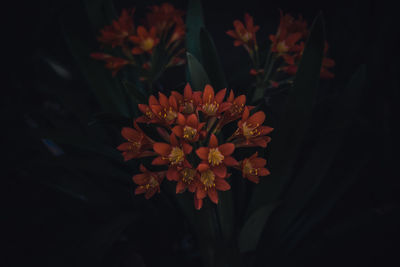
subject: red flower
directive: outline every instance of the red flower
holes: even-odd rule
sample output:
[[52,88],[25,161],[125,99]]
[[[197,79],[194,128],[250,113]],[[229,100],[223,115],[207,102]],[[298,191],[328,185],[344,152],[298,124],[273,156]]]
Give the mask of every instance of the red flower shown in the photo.
[[180,27],[184,26],[184,22],[182,18],[185,12],[174,8],[174,6],[168,3],[164,3],[159,6],[155,5],[150,7],[151,13],[147,13],[147,21],[150,26],[155,26],[159,34],[166,33],[172,26],[176,25],[176,27]]
[[[239,164],[231,155],[235,149],[235,145],[232,143],[226,143],[218,146],[218,141],[215,135],[211,134],[208,147],[201,147],[195,151],[200,159],[202,159],[204,163],[198,165],[207,165],[216,176],[223,178],[225,178],[227,174],[227,170],[226,166],[235,166]],[[204,169],[204,167],[201,168]]]
[[233,91],[231,90],[226,102],[231,104],[229,108],[224,114],[221,123],[220,122],[221,127],[228,123],[238,119],[241,118],[244,110],[246,101],[246,97],[245,95],[241,95],[235,98]]
[[261,126],[264,122],[265,118],[265,114],[262,110],[255,113],[251,116],[248,108],[246,107],[243,113],[242,118],[238,123],[238,128],[231,138],[239,138],[235,142],[237,147],[242,146],[248,146],[246,147],[255,146],[266,147],[268,142],[272,139],[268,136],[265,136],[273,130],[273,128],[266,126]]
[[[173,132],[170,136],[170,144],[157,142],[153,144],[153,149],[159,156],[153,160],[152,165],[168,165],[173,168],[186,166],[190,165],[185,158],[185,154],[186,155],[190,154],[192,150],[192,146],[186,143],[179,143]],[[172,179],[172,173],[167,172],[167,178]]]
[[121,15],[117,21],[113,21],[111,26],[107,26],[101,30],[101,36],[97,38],[101,43],[106,44],[112,45],[112,47],[119,46],[124,46],[128,36],[134,34],[133,14],[135,10],[133,9],[131,10],[123,9]]
[[257,49],[256,34],[256,33],[259,29],[259,26],[255,26],[253,21],[253,17],[246,13],[244,17],[244,19],[246,27],[245,27],[241,21],[237,20],[236,19],[233,23],[235,29],[233,30],[229,30],[225,33],[227,34],[235,39],[234,44],[234,46],[238,46],[243,45],[247,51],[251,52],[253,49]]
[[125,66],[126,65],[131,63],[127,60],[122,58],[114,57],[110,55],[102,53],[92,53],[90,56],[95,59],[105,61],[106,63],[105,67],[108,69],[110,69],[112,72],[112,76],[115,76],[119,70]]
[[141,163],[140,168],[141,174],[138,174],[133,176],[133,180],[138,186],[135,190],[135,195],[141,194],[145,194],[145,198],[148,199],[152,197],[156,192],[160,192],[160,185],[165,175],[165,171],[163,172],[152,172],[148,171]]
[[266,176],[270,174],[270,172],[265,168],[263,167],[266,165],[266,161],[264,158],[256,157],[258,156],[258,152],[254,153],[250,158],[245,158],[240,164],[240,169],[241,167],[243,177],[246,178],[255,183],[259,183],[259,176]]
[[140,25],[137,29],[137,35],[135,35],[129,36],[129,39],[136,45],[132,50],[132,54],[137,55],[142,54],[146,52],[150,54],[152,53],[154,47],[159,43],[159,39],[156,35],[156,28],[151,26],[150,31],[145,30],[147,29]]
[[304,39],[308,35],[307,24],[300,15],[299,20],[296,20],[289,14],[283,15],[283,11],[280,11],[280,23],[276,35],[270,35],[269,37],[272,43],[271,51],[277,53],[282,54],[290,52],[296,52],[302,48],[296,43],[302,39]]
[[178,116],[177,121],[178,125],[173,128],[172,131],[178,137],[190,142],[195,142],[199,140],[200,132],[203,127],[205,123],[199,123],[198,118],[196,114],[192,114],[186,117],[180,113],[178,113]]
[[220,90],[214,97],[214,90],[212,86],[210,85],[206,85],[202,96],[202,100],[200,106],[199,104],[199,109],[207,116],[212,116],[219,117],[221,113],[225,111],[229,108],[231,104],[223,101],[224,98],[226,93],[226,89]]
[[168,98],[163,94],[159,91],[159,100],[156,99],[157,103],[150,104],[150,108],[154,114],[158,117],[160,121],[164,122],[167,125],[174,123],[177,117],[178,113],[178,104],[176,98],[172,95]]
[[170,175],[166,177],[170,180],[177,181],[176,189],[176,193],[183,193],[187,188],[191,193],[195,192],[196,188],[196,179],[198,179],[198,174],[196,169],[193,169],[191,165],[189,163],[189,165],[182,167],[176,168],[172,168],[170,172]]
[[139,127],[135,121],[134,124],[135,129],[127,127],[122,127],[121,134],[128,142],[123,143],[116,148],[121,151],[125,161],[135,158],[139,158],[151,156],[155,156],[157,154],[153,151],[149,151],[153,146],[154,141],[147,136]]
[[144,115],[136,119],[137,122],[142,123],[159,123],[160,121],[156,114],[154,114],[150,107],[153,105],[159,105],[159,103],[155,96],[151,95],[149,98],[149,102],[147,103],[150,105],[142,104],[138,104],[138,107],[139,109]]
[[[199,174],[199,179],[197,180],[195,200],[195,207],[198,209],[200,209],[202,205],[202,201],[198,202],[200,200],[204,199],[208,195],[211,201],[217,204],[218,202],[218,195],[217,190],[222,191],[226,191],[231,188],[229,184],[225,179],[227,177],[227,173],[223,176],[219,176],[219,173],[215,173],[215,172],[211,170],[208,164],[199,164],[198,168]],[[196,202],[197,198],[197,204]]]
[[183,97],[179,92],[173,91],[170,93],[175,97],[178,102],[179,106],[179,111],[183,113],[184,114],[188,114],[195,113],[198,105],[201,100],[201,96],[202,92],[198,91],[197,92],[193,92],[191,87],[189,83],[187,83],[184,89],[184,93]]

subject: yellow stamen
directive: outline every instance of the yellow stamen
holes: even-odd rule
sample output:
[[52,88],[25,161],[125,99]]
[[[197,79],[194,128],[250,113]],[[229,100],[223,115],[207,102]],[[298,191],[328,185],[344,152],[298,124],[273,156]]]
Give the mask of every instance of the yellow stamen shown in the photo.
[[197,134],[197,130],[189,126],[185,126],[183,130],[183,137],[188,140],[192,140],[196,135]]
[[223,162],[224,157],[220,151],[219,152],[218,148],[210,148],[209,151],[208,158],[208,162],[213,166],[217,166]]
[[251,160],[246,160],[243,166],[243,171],[245,174],[258,176],[258,169],[254,168],[253,167],[250,161]]
[[185,101],[183,105],[183,109],[182,112],[186,114],[190,114],[194,112],[195,111],[194,109],[193,100],[189,100],[191,101]]
[[284,53],[288,52],[289,48],[285,43],[285,41],[282,41],[278,43],[277,46],[277,51],[280,53]]
[[196,170],[189,168],[184,168],[181,172],[182,177],[182,181],[187,184],[191,184],[191,183],[194,179],[196,172]]
[[153,48],[154,44],[154,40],[152,38],[148,38],[144,40],[143,41],[141,44],[141,48],[145,51],[149,51]]
[[168,154],[168,158],[172,165],[178,164],[182,162],[184,159],[184,153],[182,149],[178,147],[173,147],[169,155]]
[[260,132],[258,128],[259,126],[259,124],[257,124],[254,126],[250,124],[247,124],[247,122],[245,122],[242,127],[243,131],[243,135],[248,139],[252,137],[254,137],[260,135]]
[[204,185],[206,190],[212,187],[215,187],[215,176],[213,172],[209,169],[204,172],[201,173],[200,180]]
[[219,107],[219,105],[215,100],[213,103],[209,102],[205,103],[202,107],[205,113],[210,116],[215,115]]

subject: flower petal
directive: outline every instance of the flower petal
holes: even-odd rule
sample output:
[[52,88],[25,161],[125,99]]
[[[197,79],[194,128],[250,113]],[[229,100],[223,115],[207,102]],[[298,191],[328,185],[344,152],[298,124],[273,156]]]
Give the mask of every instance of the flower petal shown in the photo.
[[230,189],[231,189],[231,187],[229,183],[224,179],[216,179],[215,182],[216,189],[220,190],[221,191],[226,191]]
[[204,160],[208,160],[209,148],[207,147],[201,147],[196,150],[196,153],[197,155],[200,159]]
[[218,194],[215,188],[211,188],[207,191],[208,193],[208,197],[209,195],[210,200],[216,204],[218,204]]
[[238,166],[239,164],[237,160],[231,156],[227,156],[229,157],[225,157],[223,161],[223,163],[227,166]]
[[166,176],[169,181],[178,181],[179,177],[179,174],[176,168],[169,168],[167,172]]
[[209,142],[209,147],[212,148],[218,147],[218,141],[217,137],[213,134],[211,134]]
[[205,87],[203,95],[203,104],[208,102],[214,100],[214,90],[212,86],[208,84]]
[[227,174],[227,169],[225,165],[221,164],[222,165],[212,167],[212,171],[213,171],[215,175],[221,178],[225,178]]
[[164,143],[160,143],[158,142],[153,144],[153,150],[159,154],[165,156],[166,156],[170,153],[171,149],[171,145]]
[[224,156],[228,156],[232,154],[233,153],[235,149],[235,145],[232,143],[227,143],[220,145],[218,148],[218,149]]

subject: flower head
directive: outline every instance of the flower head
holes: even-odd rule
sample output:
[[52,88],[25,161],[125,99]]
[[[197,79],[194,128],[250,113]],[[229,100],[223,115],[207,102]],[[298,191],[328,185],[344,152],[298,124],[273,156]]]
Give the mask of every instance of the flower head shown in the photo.
[[247,51],[251,52],[252,51],[259,48],[257,48],[256,33],[259,29],[259,26],[255,26],[253,21],[253,17],[246,13],[244,17],[245,26],[240,20],[235,20],[233,23],[235,29],[233,30],[229,30],[225,33],[227,34],[235,39],[234,42],[234,46],[238,46],[243,45]]
[[249,158],[246,158],[242,161],[240,162],[240,166],[242,173],[243,177],[246,178],[255,183],[259,183],[259,176],[266,176],[270,174],[270,172],[265,168],[266,162],[267,161],[263,158],[258,157],[258,151]]
[[156,27],[157,31],[161,34],[169,30],[175,25],[179,27],[184,29],[184,22],[182,18],[184,12],[178,9],[175,9],[174,6],[168,3],[164,3],[159,6],[155,5],[150,7],[151,12],[147,14],[147,23],[151,26]]
[[200,123],[196,114],[191,114],[186,117],[182,114],[178,113],[177,123],[179,124],[172,128],[172,132],[177,136],[189,142],[195,142],[199,140],[200,132],[203,127],[205,123]]
[[265,136],[268,134],[274,129],[270,127],[262,125],[265,119],[265,114],[263,111],[259,111],[250,116],[249,109],[246,107],[243,113],[242,118],[238,123],[238,128],[234,134],[231,138],[238,138],[235,140],[236,146],[248,146],[246,147],[255,146],[266,147],[268,142],[272,139],[268,136]]
[[199,109],[207,116],[214,116],[219,117],[221,113],[225,111],[229,108],[231,104],[223,101],[224,98],[226,93],[226,89],[219,91],[215,96],[213,87],[210,85],[206,85],[202,96],[201,104],[199,105]]
[[118,46],[124,46],[128,36],[134,34],[133,14],[135,10],[133,9],[129,10],[127,9],[123,9],[120,17],[116,21],[114,20],[111,25],[107,26],[101,30],[101,36],[98,37],[99,42],[109,45],[113,47]]
[[178,102],[179,107],[179,111],[184,114],[191,114],[196,112],[198,105],[201,101],[201,98],[202,92],[198,91],[197,92],[193,92],[191,87],[189,83],[187,83],[184,89],[184,93],[183,95],[175,91],[171,91],[171,95],[175,97]]
[[178,115],[178,104],[176,98],[172,95],[170,95],[168,99],[163,93],[159,92],[159,98],[156,103],[150,104],[150,108],[152,111],[159,119],[161,121],[168,125],[174,123]]
[[136,46],[131,50],[132,54],[137,55],[145,53],[147,53],[151,54],[153,50],[154,47],[159,43],[159,39],[156,35],[156,29],[155,27],[151,27],[149,31],[144,27],[142,26],[138,26],[137,31],[137,35],[135,35],[129,36],[129,40],[133,42]]
[[133,176],[133,180],[138,186],[135,190],[135,194],[145,194],[145,198],[148,199],[152,197],[156,192],[160,192],[160,185],[165,175],[165,171],[163,172],[152,172],[148,171],[141,163],[140,168],[141,173]]
[[138,158],[151,156],[155,156],[157,154],[149,149],[152,148],[154,141],[147,136],[139,127],[135,121],[134,124],[135,129],[127,127],[122,127],[121,134],[128,142],[123,143],[116,148],[121,151],[125,161],[127,161],[134,158]]

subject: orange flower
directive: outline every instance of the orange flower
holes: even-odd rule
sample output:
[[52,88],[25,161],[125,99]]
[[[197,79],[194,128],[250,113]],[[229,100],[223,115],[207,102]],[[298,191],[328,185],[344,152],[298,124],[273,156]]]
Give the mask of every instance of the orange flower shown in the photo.
[[221,127],[228,123],[238,119],[241,118],[244,110],[246,101],[246,97],[245,95],[241,95],[235,98],[233,91],[231,90],[226,102],[231,104],[229,108],[224,114],[221,123],[220,122]]
[[199,123],[198,118],[196,114],[192,114],[186,117],[180,113],[178,113],[177,123],[179,124],[172,128],[172,132],[178,137],[190,142],[195,142],[199,140],[200,132],[203,127],[205,123]]
[[[185,166],[188,166],[189,164],[184,156],[190,154],[192,150],[192,146],[186,143],[179,143],[174,133],[170,134],[170,144],[157,142],[153,144],[153,149],[159,156],[152,161],[152,165],[168,165],[173,168]],[[167,177],[173,181],[172,173],[167,172]]]
[[150,108],[154,114],[158,117],[160,121],[164,122],[167,125],[174,123],[178,115],[178,104],[176,98],[172,95],[168,98],[163,94],[159,91],[159,100],[156,99],[157,103],[150,104]]
[[196,185],[195,206],[197,209],[201,209],[202,201],[196,204],[196,199],[198,201],[204,199],[208,195],[211,201],[217,204],[218,202],[218,195],[217,190],[222,191],[226,191],[231,188],[229,184],[225,179],[227,176],[226,172],[223,176],[219,176],[218,171],[217,173],[211,170],[209,164],[199,164],[198,168],[199,174],[199,179],[196,180],[197,184]]
[[137,31],[137,35],[129,36],[129,39],[136,45],[132,50],[132,54],[137,55],[142,54],[146,52],[150,54],[152,53],[153,49],[159,42],[159,38],[156,37],[156,28],[151,26],[150,31],[148,31],[142,26],[138,26]]
[[246,178],[255,183],[259,183],[259,176],[266,176],[270,174],[270,172],[265,168],[264,167],[266,164],[266,160],[263,158],[258,157],[258,152],[254,153],[250,158],[246,158],[242,161],[240,163],[240,169],[241,167],[243,177]]
[[170,180],[177,181],[176,189],[176,193],[183,193],[187,188],[191,193],[195,192],[196,188],[196,179],[198,179],[198,175],[197,170],[193,168],[190,164],[186,165],[187,166],[175,168],[171,168],[169,176],[167,174],[167,178]]
[[235,145],[232,143],[226,143],[219,146],[217,138],[214,134],[211,134],[208,147],[201,147],[196,150],[196,153],[199,158],[203,160],[203,163],[199,165],[207,165],[213,173],[219,177],[224,178],[227,174],[227,170],[226,166],[237,166],[238,162],[231,156],[235,149]]
[[160,193],[160,185],[165,175],[165,171],[163,172],[151,172],[146,169],[141,163],[140,165],[140,170],[142,173],[133,176],[133,180],[138,186],[135,190],[135,195],[141,194],[145,194],[145,198],[148,199],[152,197],[156,192]]
[[128,10],[123,8],[121,15],[117,21],[113,21],[111,26],[107,26],[101,30],[101,36],[97,38],[101,43],[106,44],[112,45],[112,47],[119,46],[124,46],[128,36],[134,34],[133,14],[135,10],[134,9]]
[[224,98],[226,93],[226,89],[220,90],[214,97],[214,90],[212,86],[210,85],[206,85],[202,96],[202,100],[200,106],[199,104],[199,109],[207,116],[212,116],[219,117],[221,113],[227,110],[231,105],[230,103],[224,102],[223,101]]
[[149,98],[149,102],[147,103],[150,105],[142,104],[138,104],[138,107],[139,109],[144,115],[136,119],[137,122],[142,123],[159,123],[160,121],[156,114],[154,114],[150,107],[153,105],[159,105],[159,103],[155,96],[151,95]]
[[244,17],[244,21],[246,26],[246,28],[241,21],[237,20],[236,19],[233,23],[235,29],[233,30],[229,30],[225,33],[227,34],[235,39],[234,44],[234,46],[238,46],[243,45],[248,52],[250,52],[257,48],[256,36],[256,32],[259,30],[259,26],[255,26],[253,21],[253,17],[246,13]]
[[154,141],[147,136],[139,127],[135,121],[134,124],[135,129],[127,127],[122,127],[121,134],[128,142],[123,143],[116,148],[121,151],[125,161],[135,158],[139,158],[151,156],[155,156],[157,153],[147,150],[152,148]]
[[304,39],[308,35],[307,24],[300,15],[299,20],[296,20],[289,14],[283,15],[283,11],[280,11],[280,23],[276,35],[270,35],[269,37],[272,43],[271,50],[273,52],[278,53],[281,55],[290,52],[295,52],[299,51],[301,47],[296,43],[302,39]]
[[184,93],[183,97],[179,92],[173,91],[170,93],[175,97],[178,102],[179,107],[179,111],[183,113],[184,114],[191,114],[196,112],[199,102],[201,102],[201,96],[202,92],[198,91],[197,92],[193,92],[191,87],[189,83],[187,83],[184,89]]
[[112,76],[114,77],[120,69],[124,67],[126,65],[131,63],[127,60],[122,58],[114,57],[110,55],[102,53],[92,53],[90,56],[95,59],[98,60],[102,60],[106,62],[105,68],[112,70]]
[[241,146],[245,146],[249,147],[254,146],[259,146],[265,148],[267,144],[271,139],[269,136],[265,136],[273,130],[273,128],[266,126],[261,126],[264,122],[265,118],[265,114],[262,110],[255,113],[251,116],[249,110],[246,106],[243,113],[242,118],[238,123],[238,128],[229,140],[232,138],[239,138],[235,142],[237,147]]

